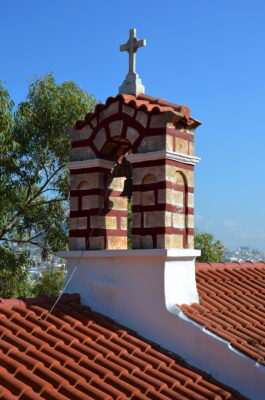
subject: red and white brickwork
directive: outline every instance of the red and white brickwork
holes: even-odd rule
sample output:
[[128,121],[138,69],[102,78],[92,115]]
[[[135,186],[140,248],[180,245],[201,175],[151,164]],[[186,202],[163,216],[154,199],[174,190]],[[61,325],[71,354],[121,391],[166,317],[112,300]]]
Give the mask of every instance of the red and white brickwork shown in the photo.
[[71,175],[70,249],[127,249],[127,198],[121,197],[125,177],[112,177],[110,172],[114,162],[124,156],[132,163],[133,175],[132,235],[134,248],[193,248],[193,217],[194,211],[193,200],[194,184],[193,180],[194,166],[198,161],[194,154],[194,130],[200,123],[190,117],[188,106],[180,106],[142,94],[137,96],[129,95],[119,95],[115,98],[109,98],[105,105],[99,103],[94,113],[87,115],[84,121],[77,121],[75,128],[71,130],[72,144],[72,160],[68,165]]
[[[151,161],[135,162],[133,165],[133,215],[132,220],[133,248],[193,248],[194,226],[193,220],[194,212],[194,197],[193,172],[194,166],[180,163],[166,158]],[[133,155],[129,158],[133,162]]]
[[70,214],[70,249],[93,249],[118,248],[123,249],[127,248],[127,198],[119,197],[123,188],[123,178],[115,178],[111,179],[110,170],[113,164],[112,162],[97,159],[68,164],[71,170]]

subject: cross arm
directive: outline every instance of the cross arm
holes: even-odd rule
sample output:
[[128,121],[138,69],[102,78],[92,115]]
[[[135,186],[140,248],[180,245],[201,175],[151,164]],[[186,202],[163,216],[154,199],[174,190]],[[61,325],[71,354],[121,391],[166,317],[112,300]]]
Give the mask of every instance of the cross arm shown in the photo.
[[120,49],[121,53],[123,51],[128,51],[129,50],[128,45],[127,43],[120,45]]
[[[146,40],[134,40],[133,44],[133,48],[132,51],[135,52],[136,52],[139,47],[145,47],[146,45]],[[127,43],[120,45],[120,50],[121,52],[126,51],[130,52],[130,45],[128,41]]]
[[141,47],[145,47],[146,45],[146,40],[138,40],[135,47],[137,48]]

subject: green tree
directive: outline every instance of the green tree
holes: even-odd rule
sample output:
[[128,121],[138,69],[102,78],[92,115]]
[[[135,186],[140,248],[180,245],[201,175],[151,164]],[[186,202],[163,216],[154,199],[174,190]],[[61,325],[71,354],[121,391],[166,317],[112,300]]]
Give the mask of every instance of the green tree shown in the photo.
[[43,271],[41,279],[35,283],[32,289],[32,294],[37,297],[42,295],[46,295],[51,296],[58,295],[63,286],[64,282],[65,275],[63,271],[55,271],[55,270],[51,268],[44,271]]
[[29,274],[28,269],[31,265],[31,261],[29,259],[26,251],[14,252],[6,246],[2,245],[0,247],[0,297],[5,298],[24,296],[28,296],[31,295],[31,288],[29,280]]
[[[48,254],[67,248],[67,238],[66,234],[68,209],[69,175],[63,164],[70,159],[70,137],[66,132],[78,119],[83,118],[86,113],[94,110],[96,102],[95,98],[84,91],[72,82],[64,82],[58,85],[51,73],[45,76],[34,80],[30,83],[27,97],[25,101],[19,104],[17,109],[13,112],[13,103],[7,91],[0,82],[0,238],[1,252],[13,253],[12,246],[30,244],[39,246],[42,250],[42,255],[44,259]],[[15,255],[13,261],[9,259],[10,264],[5,266],[19,279],[18,266]],[[21,267],[27,268],[29,264],[25,252]],[[0,286],[5,286],[4,271],[0,281]],[[17,295],[16,291],[8,293],[11,297]]]
[[197,249],[201,250],[201,256],[196,259],[197,261],[202,262],[219,262],[223,261],[225,248],[220,240],[215,240],[214,235],[209,233],[203,232],[195,232],[195,239],[194,243],[195,249]]

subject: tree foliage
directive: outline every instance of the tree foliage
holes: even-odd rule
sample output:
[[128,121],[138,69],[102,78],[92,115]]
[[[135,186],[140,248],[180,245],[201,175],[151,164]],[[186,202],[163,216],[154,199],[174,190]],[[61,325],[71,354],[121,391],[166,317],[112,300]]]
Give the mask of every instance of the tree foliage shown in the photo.
[[224,255],[224,247],[221,241],[219,240],[215,240],[214,235],[209,233],[204,232],[198,233],[200,232],[196,232],[195,235],[195,249],[197,249],[201,250],[201,256],[196,259],[197,261],[202,262],[219,262],[223,261]]
[[31,295],[31,289],[29,281],[29,272],[28,270],[32,262],[29,260],[27,252],[23,251],[17,252],[12,251],[11,249],[4,245],[0,245],[0,297],[5,298],[24,296]]
[[[2,252],[6,252],[6,261],[12,250],[12,245],[19,245],[32,244],[40,247],[44,258],[50,253],[65,249],[67,245],[67,238],[66,234],[68,209],[69,175],[63,164],[69,160],[70,154],[70,138],[66,131],[74,125],[75,121],[94,109],[96,102],[95,98],[84,91],[72,82],[65,82],[57,85],[51,73],[45,76],[34,80],[30,82],[26,100],[18,105],[17,109],[13,112],[13,103],[7,91],[0,81],[0,140],[1,144],[0,155],[0,243]],[[9,264],[5,266],[14,272],[18,264],[15,255],[13,259],[9,258]],[[26,265],[26,259],[20,259],[21,265]],[[1,277],[0,286],[5,284]]]
[[37,297],[40,296],[44,295],[53,296],[58,295],[63,286],[64,282],[64,279],[65,275],[63,271],[55,271],[55,270],[51,268],[44,271],[40,280],[35,283],[32,289],[32,294]]

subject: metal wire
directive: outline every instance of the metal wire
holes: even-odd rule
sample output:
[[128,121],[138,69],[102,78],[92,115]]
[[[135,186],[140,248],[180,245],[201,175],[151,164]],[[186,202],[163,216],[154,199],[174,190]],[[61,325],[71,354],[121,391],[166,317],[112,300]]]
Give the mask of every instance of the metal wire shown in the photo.
[[[93,228],[90,233],[85,243],[85,247],[81,252],[79,257],[71,273],[64,286],[61,290],[56,300],[52,306],[43,320],[46,321],[49,316],[52,312],[64,293],[66,289],[73,277],[78,267],[80,262],[83,255],[86,250],[86,246],[87,246],[89,240],[93,233],[95,228]],[[111,171],[110,175],[110,181],[106,186],[105,193],[103,199],[103,203],[97,215],[98,216],[99,216],[105,205],[105,201],[107,198],[108,194],[109,186],[112,180],[116,173],[116,169],[118,168],[118,163],[115,162]]]

